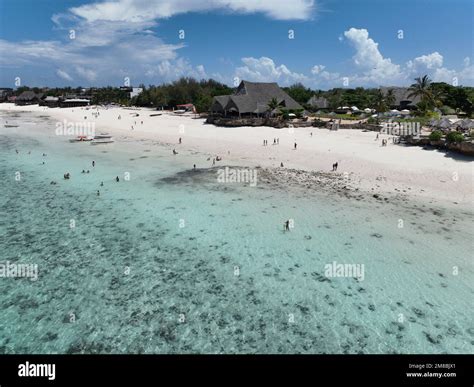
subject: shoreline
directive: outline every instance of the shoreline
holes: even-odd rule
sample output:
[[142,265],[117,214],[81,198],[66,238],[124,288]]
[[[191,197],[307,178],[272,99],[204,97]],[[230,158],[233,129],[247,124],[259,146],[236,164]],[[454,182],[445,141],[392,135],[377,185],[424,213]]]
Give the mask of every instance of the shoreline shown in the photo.
[[[180,155],[193,156],[199,168],[212,166],[212,157],[219,155],[223,159],[222,164],[279,171],[276,175],[284,183],[295,182],[291,175],[297,174],[301,184],[320,183],[311,179],[311,175],[315,174],[348,183],[360,192],[382,196],[394,196],[398,195],[423,201],[435,200],[448,206],[472,208],[473,201],[472,194],[474,162],[453,158],[440,152],[391,144],[382,148],[378,142],[391,136],[380,134],[379,141],[375,141],[374,134],[352,129],[342,129],[334,133],[326,129],[310,128],[279,129],[260,127],[223,128],[204,123],[203,119],[163,112],[161,116],[149,117],[156,111],[143,108],[72,108],[54,109],[37,106],[17,106],[10,104],[1,104],[0,110],[4,113],[30,112],[35,115],[49,116],[53,120],[94,123],[96,132],[110,132],[118,143],[140,144],[146,141],[152,141],[154,146],[169,148],[170,154],[175,148]],[[337,172],[331,172],[331,165],[338,161],[339,167]],[[96,119],[90,114],[99,110],[100,114]],[[280,145],[273,145],[273,138],[278,138]],[[263,146],[263,139],[267,139],[269,145]],[[293,150],[295,141],[298,145],[297,150]],[[182,144],[177,143],[179,138],[183,139]],[[284,168],[280,168],[280,163],[284,163]],[[131,116],[139,113],[138,117]]]

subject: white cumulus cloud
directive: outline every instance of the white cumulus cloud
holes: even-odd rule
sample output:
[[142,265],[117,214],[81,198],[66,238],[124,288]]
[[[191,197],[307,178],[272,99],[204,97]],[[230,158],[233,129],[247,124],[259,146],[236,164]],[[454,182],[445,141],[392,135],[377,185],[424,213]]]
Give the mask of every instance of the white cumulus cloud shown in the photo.
[[184,13],[222,10],[243,13],[261,13],[273,19],[282,20],[306,20],[311,18],[315,8],[315,0],[274,0],[270,1],[254,0],[143,0],[110,0],[108,1],[96,2],[72,8],[72,13],[91,22],[103,20],[115,21],[139,22],[167,18]]
[[285,86],[300,82],[307,81],[308,77],[302,74],[290,71],[287,66],[283,64],[277,66],[271,58],[265,57],[258,58],[250,57],[246,57],[241,59],[244,65],[236,69],[235,75],[241,79],[259,82],[277,82]]
[[364,29],[351,28],[343,33],[344,35],[357,51],[353,57],[356,67],[363,72],[354,78],[364,82],[380,84],[379,85],[396,82],[403,78],[403,74],[400,65],[394,64],[390,58],[384,58],[379,49],[378,45],[369,35],[368,31]]

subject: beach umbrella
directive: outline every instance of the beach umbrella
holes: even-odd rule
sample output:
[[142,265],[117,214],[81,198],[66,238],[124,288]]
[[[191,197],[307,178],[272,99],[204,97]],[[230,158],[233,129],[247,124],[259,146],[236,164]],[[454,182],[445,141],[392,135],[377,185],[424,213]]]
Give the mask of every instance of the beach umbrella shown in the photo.
[[456,123],[456,125],[463,129],[469,129],[474,128],[474,121],[468,118],[465,119],[460,121]]
[[436,126],[439,128],[443,129],[447,129],[454,125],[453,124],[449,119],[445,117],[445,118],[440,119]]
[[402,109],[404,110],[401,110],[401,114],[406,115],[410,114],[411,113],[410,110],[406,109]]

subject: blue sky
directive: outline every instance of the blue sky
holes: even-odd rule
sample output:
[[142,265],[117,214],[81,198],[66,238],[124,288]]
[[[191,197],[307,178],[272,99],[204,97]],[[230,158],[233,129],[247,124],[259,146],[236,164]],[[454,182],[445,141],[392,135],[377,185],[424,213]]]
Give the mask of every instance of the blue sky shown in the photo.
[[[184,76],[215,79],[231,85],[241,79],[257,81],[275,81],[284,86],[299,82],[313,88],[369,86],[411,84],[414,77],[429,74],[432,80],[474,86],[473,45],[473,2],[468,0],[390,0],[386,1],[368,0],[353,1],[317,0],[97,0],[0,0],[0,86],[13,87],[17,76],[24,86],[83,86],[122,85],[129,79],[132,84],[159,84]],[[182,40],[179,36],[181,29],[185,34]],[[289,39],[292,30],[295,39]]]

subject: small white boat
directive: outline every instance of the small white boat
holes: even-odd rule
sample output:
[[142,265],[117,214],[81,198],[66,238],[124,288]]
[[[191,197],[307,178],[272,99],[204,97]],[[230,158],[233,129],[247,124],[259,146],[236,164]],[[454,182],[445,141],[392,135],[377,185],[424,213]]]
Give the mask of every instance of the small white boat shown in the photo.
[[102,144],[113,143],[114,141],[112,137],[112,136],[107,133],[102,133],[100,134],[95,136],[91,143],[91,145],[97,145]]
[[108,133],[101,133],[99,134],[94,136],[94,140],[99,139],[109,139],[113,137]]
[[4,127],[9,128],[19,127],[19,125],[5,124]]

